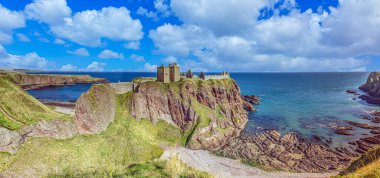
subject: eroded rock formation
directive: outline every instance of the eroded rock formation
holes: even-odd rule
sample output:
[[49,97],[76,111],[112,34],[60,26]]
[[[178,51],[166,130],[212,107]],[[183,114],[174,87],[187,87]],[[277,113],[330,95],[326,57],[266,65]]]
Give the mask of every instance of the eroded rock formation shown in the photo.
[[363,85],[359,87],[359,89],[369,94],[369,96],[361,96],[360,98],[372,104],[380,104],[380,72],[371,72],[369,76],[366,83]]
[[231,79],[225,79],[221,80],[198,81],[190,80],[186,80],[171,84],[164,84],[156,82],[149,82],[141,83],[133,95],[132,116],[138,119],[143,118],[149,119],[153,122],[157,122],[160,118],[177,126],[188,135],[188,139],[185,143],[187,147],[194,149],[201,149],[214,150],[220,148],[233,138],[237,137],[244,128],[247,121],[247,112],[243,107],[244,102],[240,95],[240,90],[236,83]]
[[116,93],[114,89],[108,84],[103,84],[99,85],[93,85],[89,91],[82,94],[76,103],[75,114],[75,120],[78,131],[81,134],[92,134],[99,133],[105,130],[110,123],[114,120],[116,109]]

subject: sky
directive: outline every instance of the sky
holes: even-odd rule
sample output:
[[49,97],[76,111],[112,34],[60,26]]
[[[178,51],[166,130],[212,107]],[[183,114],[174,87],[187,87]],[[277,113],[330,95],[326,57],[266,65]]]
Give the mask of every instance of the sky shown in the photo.
[[0,68],[16,68],[61,71],[155,71],[157,66],[163,64],[176,63],[180,65],[183,72],[189,70],[211,72],[221,71],[240,72],[328,72],[371,71],[380,70],[380,0],[374,0],[0,0]]

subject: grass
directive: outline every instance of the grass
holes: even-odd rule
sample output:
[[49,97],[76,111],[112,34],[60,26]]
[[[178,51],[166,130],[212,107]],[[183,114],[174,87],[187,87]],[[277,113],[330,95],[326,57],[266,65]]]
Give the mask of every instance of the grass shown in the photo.
[[181,161],[177,156],[173,156],[167,160],[157,160],[139,164],[133,164],[124,169],[121,173],[113,173],[100,171],[88,172],[80,174],[70,174],[70,173],[55,175],[50,175],[47,177],[57,177],[55,178],[64,177],[92,177],[96,178],[113,177],[160,177],[164,178],[169,177],[187,177],[208,178],[212,176],[204,172],[198,171],[188,166]]
[[71,119],[70,116],[62,114],[55,112],[48,107],[44,105],[24,91],[7,76],[0,76],[0,125],[4,127],[12,130],[16,130],[20,128],[24,125],[35,124],[39,121],[43,120],[64,119]]
[[380,178],[380,147],[377,148],[372,150],[368,152],[363,155],[358,159],[353,162],[352,163],[346,170],[342,171],[338,177],[350,177],[354,178],[358,177],[363,178]]
[[149,81],[155,81],[158,79],[154,77],[136,77],[138,78],[134,78],[132,81],[132,83],[139,83]]
[[127,167],[132,164],[139,164],[144,163],[158,157],[163,153],[163,149],[158,145],[162,144],[177,145],[182,135],[179,129],[163,121],[159,121],[156,125],[146,119],[138,121],[130,116],[130,93],[118,96],[117,113],[114,122],[110,124],[106,131],[96,135],[79,135],[67,140],[58,140],[43,138],[36,138],[28,140],[18,151],[16,155],[0,154],[1,162],[0,172],[6,169],[13,174],[21,173],[27,170],[32,175],[39,177],[51,174],[58,175],[79,175],[100,172],[109,175],[114,175],[123,174]]

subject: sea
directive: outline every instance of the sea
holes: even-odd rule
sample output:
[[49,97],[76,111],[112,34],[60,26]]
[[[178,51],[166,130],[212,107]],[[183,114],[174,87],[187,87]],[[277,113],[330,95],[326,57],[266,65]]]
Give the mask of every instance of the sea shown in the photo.
[[[282,134],[294,132],[306,138],[319,138],[332,140],[334,146],[339,146],[359,138],[366,134],[370,135],[369,130],[357,128],[352,132],[352,136],[339,135],[335,134],[334,127],[338,125],[348,125],[346,121],[374,124],[360,117],[360,116],[373,110],[380,110],[379,106],[368,104],[357,97],[351,94],[344,92],[348,89],[356,90],[360,93],[358,87],[366,82],[369,73],[361,72],[352,72],[348,73],[341,72],[337,73],[231,73],[231,77],[239,84],[242,95],[258,95],[261,99],[260,104],[254,106],[258,111],[249,113],[249,121],[245,130],[245,134],[254,134],[269,129],[276,129]],[[46,100],[65,101],[75,101],[82,93],[87,91],[91,86],[91,84],[77,84],[79,85],[52,87],[35,90],[28,90],[30,94],[38,99]],[[127,82],[136,77],[155,77],[156,73],[124,72],[43,72],[51,74],[83,74],[107,79],[111,82]]]

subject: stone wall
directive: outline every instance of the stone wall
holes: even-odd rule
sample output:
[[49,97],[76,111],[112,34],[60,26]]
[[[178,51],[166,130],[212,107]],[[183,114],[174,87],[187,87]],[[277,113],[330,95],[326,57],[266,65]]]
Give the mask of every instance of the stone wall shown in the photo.
[[110,86],[116,90],[114,91],[118,94],[122,94],[126,93],[135,89],[135,88],[138,84],[133,83],[129,82],[120,82],[118,83],[110,83]]
[[215,79],[217,80],[230,78],[230,76],[228,75],[222,75],[218,74],[220,75],[205,75],[205,76],[204,80]]

